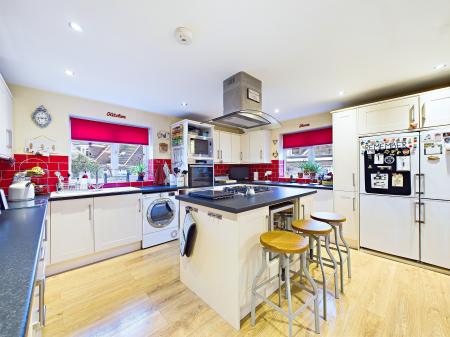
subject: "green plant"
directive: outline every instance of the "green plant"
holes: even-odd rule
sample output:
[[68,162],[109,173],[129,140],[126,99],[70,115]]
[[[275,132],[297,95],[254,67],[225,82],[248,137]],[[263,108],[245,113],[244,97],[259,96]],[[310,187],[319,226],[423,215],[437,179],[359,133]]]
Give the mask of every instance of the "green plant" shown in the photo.
[[72,170],[72,174],[76,177],[81,173],[88,172],[95,175],[98,170],[99,172],[100,167],[99,163],[83,154],[79,153],[77,157],[72,159],[71,170]]
[[313,173],[317,173],[321,170],[321,166],[317,163],[314,161],[309,161],[305,162],[302,162],[299,166],[305,174]]
[[145,169],[146,169],[144,164],[143,163],[139,163],[132,168],[132,173],[139,175],[144,175],[145,173]]

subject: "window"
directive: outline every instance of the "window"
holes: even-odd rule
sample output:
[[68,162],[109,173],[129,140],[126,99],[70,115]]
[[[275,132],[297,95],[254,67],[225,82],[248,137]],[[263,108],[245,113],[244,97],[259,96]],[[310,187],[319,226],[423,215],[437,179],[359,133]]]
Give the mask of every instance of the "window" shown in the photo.
[[288,177],[292,175],[297,176],[299,172],[303,172],[299,167],[302,162],[313,161],[317,162],[321,167],[321,171],[318,173],[325,173],[332,172],[333,159],[332,156],[332,144],[324,144],[320,145],[316,145],[300,147],[296,147],[284,149],[284,153],[286,162],[285,167],[285,176]]
[[83,141],[73,140],[71,146],[71,167],[72,179],[81,178],[86,172],[91,182],[95,182],[97,172],[99,182],[119,182],[134,181],[138,180],[138,176],[134,169],[136,165],[143,164],[145,172],[148,172],[148,146],[144,145]]

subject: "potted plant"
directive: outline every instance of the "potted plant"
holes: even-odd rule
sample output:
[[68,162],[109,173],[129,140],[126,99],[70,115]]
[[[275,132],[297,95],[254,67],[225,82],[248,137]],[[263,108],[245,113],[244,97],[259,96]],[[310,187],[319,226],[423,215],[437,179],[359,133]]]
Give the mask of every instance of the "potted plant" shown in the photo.
[[320,171],[321,167],[319,164],[313,161],[306,161],[308,162],[303,162],[300,164],[300,168],[301,168],[304,174],[304,178],[306,178],[306,175],[308,175],[310,179],[314,179],[317,173]]
[[137,181],[144,181],[144,177],[146,172],[145,171],[145,165],[142,163],[140,163],[133,167],[133,173],[138,175],[138,177]]

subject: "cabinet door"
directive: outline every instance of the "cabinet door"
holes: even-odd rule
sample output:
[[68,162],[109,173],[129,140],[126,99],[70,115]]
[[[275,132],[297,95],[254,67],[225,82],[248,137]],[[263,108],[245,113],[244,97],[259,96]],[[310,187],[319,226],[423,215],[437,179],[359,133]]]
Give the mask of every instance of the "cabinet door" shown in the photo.
[[414,96],[412,97],[399,99],[358,108],[358,130],[359,134],[364,134],[408,130],[411,124],[419,125],[419,103],[418,96]]
[[96,252],[140,241],[142,240],[142,229],[141,194],[126,194],[122,195],[101,197],[94,198],[94,218],[95,240],[95,250]]
[[240,149],[241,147],[241,161],[242,163],[246,163],[250,162],[250,137],[249,133],[245,133],[240,136],[241,142]]
[[0,156],[7,157],[12,157],[12,134],[13,120],[12,122],[13,114],[13,105],[11,93],[0,75]]
[[421,127],[428,127],[446,125],[450,124],[450,88],[446,88],[444,89],[431,91],[420,95],[421,113]]
[[301,197],[300,199],[299,206],[300,206],[299,213],[299,219],[305,220],[310,219],[310,216],[313,211],[314,207],[314,199],[315,195],[311,195],[309,196]]
[[231,162],[234,163],[240,163],[241,161],[241,157],[242,153],[241,152],[240,139],[240,135],[238,134],[231,134]]
[[218,163],[220,163],[220,131],[214,130],[213,135],[213,139],[214,157],[214,161]]
[[334,211],[346,217],[347,221],[343,225],[343,231],[344,237],[349,245],[352,247],[357,248],[359,247],[359,234],[358,207],[358,203],[357,194],[354,192],[350,192],[334,191]]
[[51,262],[52,264],[94,253],[94,239],[93,216],[93,199],[91,198],[56,201],[51,201],[51,238],[50,242],[51,248]]
[[270,162],[270,131],[264,130],[249,132],[250,138],[250,163],[266,163]]
[[220,154],[221,162],[226,163],[230,163],[232,160],[232,142],[231,133],[225,132],[220,132]]
[[356,109],[347,110],[333,113],[332,119],[333,123],[333,182],[335,190],[344,191],[355,191],[357,182],[357,167],[359,158],[358,153],[357,122]]
[[450,223],[448,220],[450,217],[450,201],[428,200],[423,200],[422,212],[421,217],[424,221],[421,225],[421,261],[445,268],[450,269]]

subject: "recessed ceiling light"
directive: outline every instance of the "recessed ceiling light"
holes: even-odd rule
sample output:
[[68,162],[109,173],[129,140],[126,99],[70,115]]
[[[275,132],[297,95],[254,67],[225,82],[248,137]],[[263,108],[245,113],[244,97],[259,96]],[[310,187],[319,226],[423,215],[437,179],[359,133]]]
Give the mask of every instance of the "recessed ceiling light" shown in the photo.
[[344,91],[339,91],[339,96],[343,96],[344,95]]
[[443,69],[447,67],[447,64],[439,64],[437,66],[436,64],[433,68],[435,69],[433,70],[439,70]]
[[69,22],[68,24],[71,29],[77,32],[82,32],[83,30],[81,26],[78,23],[74,22]]
[[281,111],[279,109],[275,109],[274,112],[275,113],[277,114]]
[[182,102],[181,105],[183,107],[187,107],[188,105],[188,103],[186,102]]
[[72,77],[76,74],[71,70],[67,69],[64,71],[65,75]]

